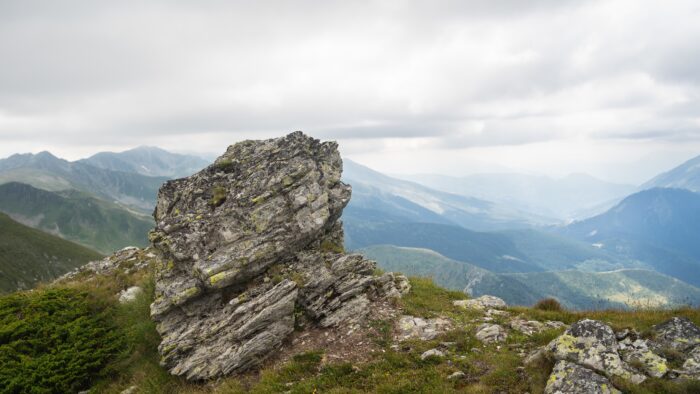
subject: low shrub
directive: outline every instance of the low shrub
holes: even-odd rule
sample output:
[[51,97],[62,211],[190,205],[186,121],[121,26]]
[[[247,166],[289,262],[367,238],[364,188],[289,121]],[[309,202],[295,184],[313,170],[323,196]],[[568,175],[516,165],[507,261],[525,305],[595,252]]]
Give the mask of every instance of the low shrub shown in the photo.
[[534,306],[535,309],[547,311],[562,311],[563,309],[560,303],[556,299],[552,298],[544,298],[546,299],[539,300]]
[[88,293],[74,289],[44,289],[0,297],[0,390],[4,393],[59,393],[76,392],[89,387],[94,380],[99,377],[103,369],[120,351],[124,342],[103,307],[92,302]]

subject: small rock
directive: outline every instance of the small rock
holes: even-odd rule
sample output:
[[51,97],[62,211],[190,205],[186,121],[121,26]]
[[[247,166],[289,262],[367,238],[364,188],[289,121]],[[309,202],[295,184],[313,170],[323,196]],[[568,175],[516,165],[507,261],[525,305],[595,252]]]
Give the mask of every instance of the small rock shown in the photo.
[[465,374],[461,371],[457,371],[448,376],[449,381],[450,380],[456,380],[464,378]]
[[130,387],[122,391],[120,394],[134,394],[137,392],[138,388],[137,386],[130,386]]
[[143,289],[138,286],[132,286],[125,290],[122,290],[119,294],[119,302],[122,304],[131,302],[135,301],[137,297],[143,293]]
[[477,328],[476,338],[481,341],[485,343],[504,342],[507,336],[505,329],[501,326],[497,324],[490,324],[486,323],[488,324],[483,324]]
[[700,346],[697,346],[690,352],[689,357],[683,364],[683,370],[679,371],[679,377],[687,379],[691,379],[700,380]]
[[500,298],[494,296],[488,295],[484,295],[477,298],[466,300],[458,300],[453,302],[453,305],[467,309],[472,309],[485,310],[490,308],[493,309],[502,309],[507,307],[505,301]]
[[452,328],[452,324],[449,320],[441,318],[427,319],[405,315],[400,317],[397,323],[397,327],[399,334],[397,339],[401,340],[412,339],[431,340],[443,333]]
[[420,355],[421,360],[425,360],[429,357],[437,357],[441,358],[444,357],[444,353],[441,351],[437,349],[431,349],[425,352]]
[[521,318],[517,318],[512,320],[511,320],[509,324],[511,328],[516,330],[526,335],[530,336],[534,334],[542,331],[546,326],[542,323],[537,321],[529,320],[525,320]]

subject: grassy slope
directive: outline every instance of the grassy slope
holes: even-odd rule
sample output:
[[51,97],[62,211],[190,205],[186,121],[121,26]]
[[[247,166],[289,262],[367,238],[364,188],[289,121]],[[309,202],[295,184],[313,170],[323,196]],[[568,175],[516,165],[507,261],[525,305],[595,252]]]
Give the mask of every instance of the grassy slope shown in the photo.
[[649,306],[700,305],[700,289],[670,277],[649,270],[623,270],[608,272],[588,272],[572,271],[495,274],[470,264],[449,259],[431,250],[380,245],[359,250],[367,257],[376,260],[381,268],[388,271],[400,271],[411,275],[430,276],[440,285],[452,289],[461,290],[466,288],[472,294],[476,296],[486,294],[496,295],[515,305],[531,305],[543,298],[550,297],[556,298],[566,306],[575,309],[592,309]]
[[7,291],[12,291],[18,288],[30,288],[38,282],[51,280],[68,271],[100,257],[99,253],[76,244],[15,222],[7,216],[0,213],[0,292]]
[[[452,307],[452,301],[464,298],[464,294],[435,286],[430,279],[411,278],[413,289],[400,303],[405,313],[428,318],[439,316],[451,318],[455,323],[456,329],[431,341],[406,341],[399,348],[391,347],[391,322],[380,322],[382,335],[372,339],[382,350],[365,363],[353,364],[325,360],[322,349],[300,354],[284,364],[266,367],[261,372],[196,384],[171,376],[159,366],[157,350],[159,339],[149,315],[149,306],[153,296],[153,283],[149,273],[143,271],[131,274],[119,273],[112,277],[92,279],[82,277],[74,283],[38,289],[42,292],[68,287],[89,293],[96,312],[106,314],[117,325],[116,330],[121,344],[121,352],[107,367],[91,376],[92,393],[117,393],[135,384],[140,393],[212,393],[232,394],[248,392],[255,393],[361,393],[365,392],[388,393],[454,393],[458,392],[477,393],[541,393],[552,366],[548,361],[521,369],[522,362],[518,352],[532,350],[547,343],[561,332],[554,330],[528,337],[511,332],[506,346],[482,345],[473,337],[476,313]],[[700,325],[700,309],[625,311],[614,310],[591,312],[544,311],[523,308],[511,308],[510,311],[537,320],[559,320],[570,323],[586,317],[602,320],[612,325],[615,329],[634,328],[643,331],[673,316],[685,316]],[[626,387],[628,393],[692,393],[700,387],[691,383],[672,383],[651,379],[642,385]],[[147,291],[133,303],[124,305],[117,304],[115,295],[119,290],[132,285],[142,285]],[[445,359],[420,359],[421,353],[446,341],[456,343]],[[464,379],[448,380],[447,376],[458,370],[466,374]]]
[[147,233],[154,226],[150,218],[135,215],[116,205],[77,191],[50,192],[19,183],[0,184],[0,210],[36,228],[53,233],[71,241],[79,243],[103,253],[110,253],[127,246],[145,246],[147,242]]

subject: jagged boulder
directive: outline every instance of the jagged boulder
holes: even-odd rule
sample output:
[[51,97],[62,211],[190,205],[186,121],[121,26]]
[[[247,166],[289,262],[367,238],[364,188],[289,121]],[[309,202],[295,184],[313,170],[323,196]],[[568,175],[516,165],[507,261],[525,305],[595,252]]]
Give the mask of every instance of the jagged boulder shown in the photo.
[[160,189],[155,213],[156,227],[149,237],[163,259],[156,270],[156,297],[150,309],[162,339],[159,349],[163,364],[171,373],[198,380],[244,371],[261,363],[275,351],[297,326],[308,324],[319,327],[333,327],[362,320],[369,312],[374,298],[400,294],[396,278],[380,281],[372,275],[376,264],[358,255],[344,255],[342,227],[339,218],[351,195],[351,187],[340,181],[342,165],[336,142],[319,142],[298,131],[282,138],[260,141],[245,141],[232,146],[210,166],[193,176],[168,182]]

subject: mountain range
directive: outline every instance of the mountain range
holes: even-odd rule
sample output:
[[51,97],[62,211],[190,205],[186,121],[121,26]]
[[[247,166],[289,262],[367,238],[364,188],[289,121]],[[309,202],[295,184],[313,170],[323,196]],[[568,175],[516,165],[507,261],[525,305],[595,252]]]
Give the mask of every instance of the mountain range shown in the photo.
[[[416,175],[401,179],[378,172],[350,160],[344,160],[343,180],[353,186],[353,196],[343,213],[347,249],[368,253],[390,269],[414,274],[435,276],[440,284],[478,294],[492,293],[516,304],[529,304],[544,296],[556,296],[572,308],[630,305],[630,300],[664,299],[664,306],[694,301],[696,286],[700,285],[700,250],[695,241],[700,233],[700,196],[692,191],[698,177],[698,157],[638,187],[602,181],[586,175],[573,175],[560,179],[514,174],[485,174],[456,178],[434,175]],[[47,153],[13,155],[0,161],[0,211],[25,224],[107,254],[128,245],[146,245],[146,233],[154,224],[149,217],[158,187],[170,178],[186,176],[209,164],[199,157],[175,154],[154,147],[141,147],[122,152],[102,152],[72,163]],[[688,190],[670,189],[665,186],[684,186]],[[587,212],[595,214],[573,221]],[[661,285],[674,291],[665,294]],[[582,288],[576,278],[587,285]]]
[[109,170],[93,166],[83,161],[70,162],[56,157],[47,151],[36,154],[16,154],[0,161],[0,184],[11,182],[20,182],[29,184],[37,188],[50,191],[77,190],[93,194],[103,199],[116,203],[133,210],[144,213],[148,213],[153,209],[156,196],[159,186],[169,178],[163,177],[151,177],[135,173]]
[[38,230],[23,225],[13,220],[7,215],[0,213],[0,293],[13,291],[19,289],[30,289],[39,282],[52,280],[58,276],[87,262],[101,258],[100,254],[82,246]]
[[140,174],[145,176],[156,177],[179,178],[191,175],[210,164],[210,162],[202,158],[195,156],[178,154],[169,152],[157,147],[142,146],[133,149],[117,153],[113,152],[101,152],[80,161],[87,164],[104,169],[115,171]]
[[653,178],[641,186],[642,189],[647,189],[656,187],[673,188],[680,188],[690,190],[696,192],[700,192],[700,156],[697,156],[672,169]]
[[136,215],[110,202],[97,198],[90,194],[75,190],[67,190],[51,192],[35,188],[26,184],[13,182],[0,185],[0,210],[19,222],[91,248],[102,253],[108,254],[127,246],[145,247],[148,243],[147,236],[148,231],[153,228],[153,219],[144,215]]
[[668,188],[654,188],[636,193],[626,198],[613,208],[602,214],[567,226],[558,230],[560,234],[587,242],[594,245],[602,250],[606,250],[644,262],[660,272],[700,286],[700,201],[700,195],[689,190]]
[[447,288],[461,290],[475,297],[483,295],[496,295],[512,305],[531,305],[544,298],[555,298],[567,308],[576,309],[675,307],[686,305],[700,305],[700,289],[677,279],[646,269],[628,269],[600,272],[573,270],[521,273],[495,273],[472,264],[448,258],[430,249],[399,247],[391,245],[375,245],[358,251],[367,257],[377,261],[379,267],[387,271],[401,270],[408,275],[430,277],[438,284]]

